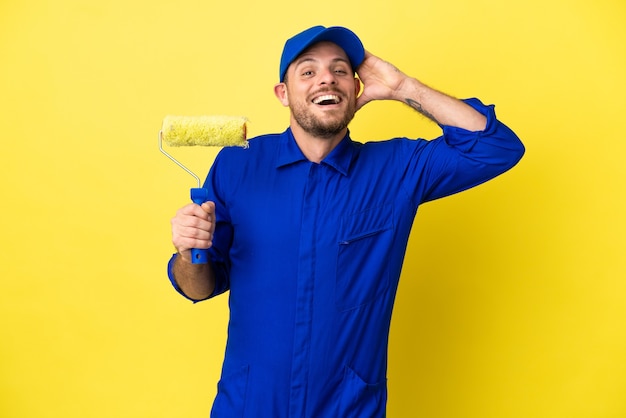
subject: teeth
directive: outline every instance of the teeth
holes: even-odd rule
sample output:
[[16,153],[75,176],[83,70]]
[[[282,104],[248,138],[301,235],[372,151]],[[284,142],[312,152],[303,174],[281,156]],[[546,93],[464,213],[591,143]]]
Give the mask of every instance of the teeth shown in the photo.
[[339,103],[339,99],[338,96],[334,95],[323,95],[314,99],[313,101],[315,104],[319,104],[323,102],[331,102],[335,104]]

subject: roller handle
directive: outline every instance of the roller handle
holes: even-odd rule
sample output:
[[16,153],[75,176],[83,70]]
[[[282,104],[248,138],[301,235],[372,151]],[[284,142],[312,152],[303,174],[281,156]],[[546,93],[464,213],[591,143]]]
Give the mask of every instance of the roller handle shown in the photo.
[[[191,260],[193,264],[204,264],[208,263],[208,249],[191,249]],[[208,200],[208,190],[204,188],[191,188],[191,200],[196,204],[200,205]]]

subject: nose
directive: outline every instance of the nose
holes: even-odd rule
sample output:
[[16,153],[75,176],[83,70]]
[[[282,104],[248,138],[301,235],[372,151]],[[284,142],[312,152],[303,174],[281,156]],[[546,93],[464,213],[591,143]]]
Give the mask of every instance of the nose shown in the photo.
[[333,85],[336,84],[336,77],[334,72],[330,69],[324,69],[320,74],[320,84],[329,84]]

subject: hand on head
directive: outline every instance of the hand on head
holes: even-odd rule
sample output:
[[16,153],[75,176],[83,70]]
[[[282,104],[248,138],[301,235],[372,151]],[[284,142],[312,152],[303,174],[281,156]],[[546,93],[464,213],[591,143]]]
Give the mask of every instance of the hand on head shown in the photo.
[[361,108],[366,104],[374,100],[384,100],[397,99],[396,96],[407,76],[396,67],[390,63],[379,58],[368,51],[365,51],[365,56],[364,60],[356,70],[357,74],[363,85],[362,91],[360,95],[357,99],[357,110]]

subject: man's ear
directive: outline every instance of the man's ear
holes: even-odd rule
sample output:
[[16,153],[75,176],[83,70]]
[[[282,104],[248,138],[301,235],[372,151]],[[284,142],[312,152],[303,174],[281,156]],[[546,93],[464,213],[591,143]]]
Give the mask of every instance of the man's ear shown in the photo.
[[275,95],[282,104],[282,105],[286,107],[289,106],[289,102],[286,84],[284,83],[279,83],[274,86],[274,91]]
[[361,92],[361,83],[359,78],[355,76],[354,78],[355,84],[355,97],[358,97],[360,92]]

